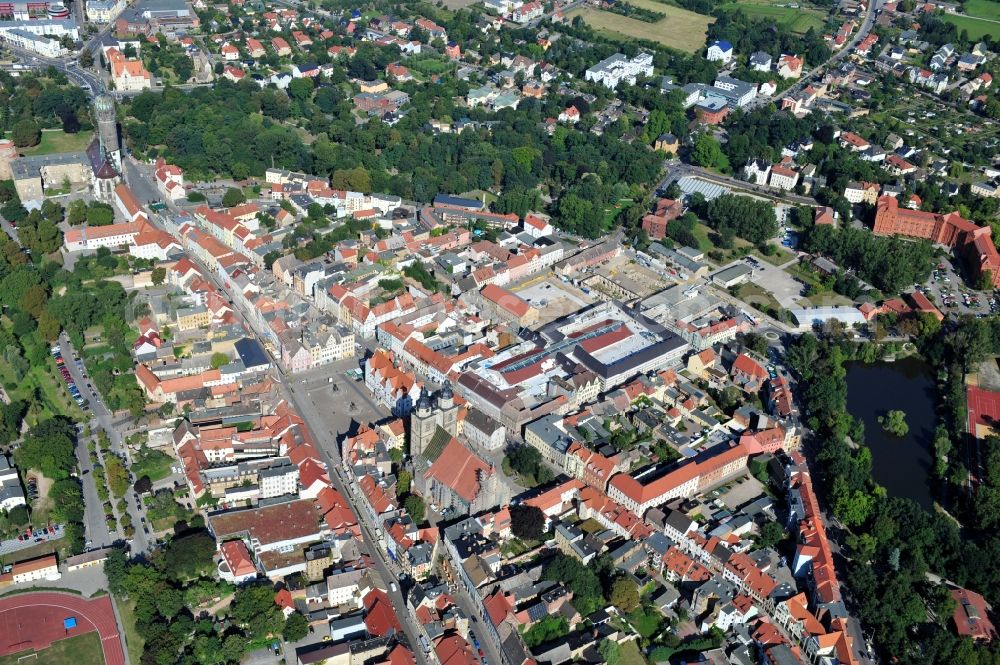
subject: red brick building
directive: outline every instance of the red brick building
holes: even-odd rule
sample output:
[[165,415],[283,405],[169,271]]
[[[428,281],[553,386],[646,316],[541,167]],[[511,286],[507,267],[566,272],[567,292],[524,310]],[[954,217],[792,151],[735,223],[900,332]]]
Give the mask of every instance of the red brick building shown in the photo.
[[878,198],[873,232],[880,235],[900,235],[929,240],[934,243],[948,245],[966,263],[973,277],[978,280],[988,270],[991,274],[991,280],[994,288],[1000,288],[1000,257],[992,241],[990,228],[977,226],[974,222],[964,219],[956,212],[941,214],[900,208],[897,200],[889,195]]
[[680,217],[684,209],[683,204],[680,200],[666,199],[660,199],[657,204],[655,212],[645,215],[642,221],[642,227],[647,233],[651,239],[659,240],[664,238],[667,234],[667,229],[669,222]]

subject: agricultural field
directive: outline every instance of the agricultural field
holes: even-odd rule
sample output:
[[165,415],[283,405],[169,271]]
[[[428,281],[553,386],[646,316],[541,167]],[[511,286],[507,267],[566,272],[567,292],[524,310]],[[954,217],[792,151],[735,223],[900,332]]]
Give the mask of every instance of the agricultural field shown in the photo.
[[571,19],[579,14],[585,22],[596,30],[618,38],[629,38],[653,41],[678,50],[694,52],[704,47],[708,27],[715,18],[693,12],[671,5],[649,0],[629,0],[630,4],[650,10],[665,14],[665,18],[655,23],[650,23],[589,7],[580,7],[571,11],[566,17]]
[[770,19],[792,31],[799,33],[805,33],[811,28],[821,30],[826,22],[829,13],[822,10],[800,6],[794,8],[784,5],[795,4],[789,1],[784,2],[772,0],[740,0],[725,6],[729,8],[738,8],[751,17]]

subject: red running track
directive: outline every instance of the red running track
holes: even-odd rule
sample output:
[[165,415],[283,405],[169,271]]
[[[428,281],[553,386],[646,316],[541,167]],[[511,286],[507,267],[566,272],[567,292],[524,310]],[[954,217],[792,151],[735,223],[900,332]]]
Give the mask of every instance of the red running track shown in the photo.
[[[107,595],[90,601],[76,595],[53,592],[39,592],[20,594],[0,599],[0,656],[20,652],[27,649],[42,650],[57,640],[87,633],[95,630],[99,633],[106,665],[125,665],[125,659],[111,599]],[[63,626],[64,619],[71,616],[76,618],[77,626],[67,632]]]

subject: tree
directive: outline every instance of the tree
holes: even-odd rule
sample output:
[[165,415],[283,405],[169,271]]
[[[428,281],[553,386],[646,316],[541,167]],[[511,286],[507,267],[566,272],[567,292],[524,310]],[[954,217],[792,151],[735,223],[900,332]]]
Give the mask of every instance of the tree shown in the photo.
[[314,86],[312,79],[306,77],[294,79],[289,83],[288,90],[289,94],[292,98],[302,102],[308,101],[311,97],[313,92]]
[[155,267],[151,272],[151,280],[154,285],[160,285],[164,283],[166,278],[166,269],[163,267]]
[[146,494],[152,490],[152,482],[148,475],[144,475],[136,480],[133,487],[134,491],[139,494]]
[[605,638],[599,643],[598,650],[607,665],[619,665],[621,661],[620,648],[618,643],[608,638]]
[[397,474],[397,480],[396,491],[397,497],[403,497],[409,494],[412,482],[412,473],[404,469]]
[[223,197],[222,202],[223,206],[228,208],[233,207],[245,202],[246,198],[242,190],[238,188],[232,187],[227,189]]
[[295,612],[286,619],[282,634],[285,640],[291,642],[296,642],[306,637],[309,633],[309,623],[307,618],[299,612]]
[[571,604],[585,617],[600,607],[604,601],[600,579],[597,574],[574,557],[559,553],[548,562],[543,569],[542,579],[562,582],[575,594]]
[[118,498],[124,497],[128,490],[129,484],[129,476],[127,470],[119,458],[114,455],[105,455],[105,471],[109,488],[113,496]]
[[639,604],[639,595],[637,586],[635,582],[625,576],[620,576],[614,580],[611,586],[609,597],[610,602],[624,612],[629,613],[637,608]]
[[691,162],[699,166],[721,170],[728,169],[729,163],[718,142],[715,138],[708,134],[701,134],[696,140],[690,156]]
[[271,586],[265,584],[248,586],[237,589],[230,610],[231,617],[239,625],[244,627],[252,639],[260,639],[277,634],[284,626],[284,619],[281,611],[274,601],[274,592]]
[[121,597],[126,593],[125,584],[129,566],[127,557],[124,551],[120,548],[114,547],[108,553],[103,566],[108,582],[108,589],[114,596]]
[[774,521],[768,521],[761,527],[759,536],[757,538],[757,544],[762,548],[773,548],[786,537],[786,533],[783,527],[778,523]]
[[37,469],[48,478],[59,480],[69,477],[69,472],[76,467],[76,459],[73,442],[74,428],[69,420],[61,418],[52,418],[40,422],[26,434],[23,441],[14,454],[18,466],[27,469]]
[[93,202],[87,208],[86,219],[88,226],[104,226],[112,224],[114,220],[114,210],[110,205],[98,202]]
[[229,363],[230,359],[228,355],[224,353],[220,352],[216,352],[212,354],[210,362],[212,369],[218,369],[223,366]]
[[186,579],[194,577],[211,569],[213,565],[212,558],[216,549],[214,540],[207,532],[199,531],[173,540],[169,542],[163,553],[163,572],[174,579]]
[[517,537],[523,540],[536,541],[540,539],[544,533],[545,517],[544,513],[537,507],[524,504],[510,506],[511,527],[512,533]]
[[766,356],[768,349],[768,339],[759,333],[750,332],[745,334],[742,339],[743,344],[761,356]]
[[22,505],[13,507],[8,513],[7,517],[11,524],[19,526],[27,525],[30,517],[27,507]]
[[12,140],[17,147],[31,147],[39,144],[41,134],[41,130],[38,124],[31,118],[21,120],[14,124],[11,134]]
[[885,416],[879,416],[878,421],[885,431],[890,434],[897,437],[903,437],[908,433],[909,429],[905,419],[907,414],[900,410],[889,410]]
[[423,501],[418,495],[410,494],[404,501],[404,507],[416,524],[423,523],[425,516],[425,506]]
[[75,199],[69,203],[68,209],[67,220],[69,224],[74,226],[82,224],[86,221],[87,213],[87,206],[86,201],[79,199]]

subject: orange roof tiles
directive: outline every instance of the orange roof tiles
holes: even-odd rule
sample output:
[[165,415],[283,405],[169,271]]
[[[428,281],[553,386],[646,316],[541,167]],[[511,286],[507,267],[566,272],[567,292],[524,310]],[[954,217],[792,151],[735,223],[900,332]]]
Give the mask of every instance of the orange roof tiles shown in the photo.
[[460,443],[456,438],[452,437],[438,458],[425,473],[425,479],[433,479],[440,483],[449,487],[468,503],[472,503],[478,495],[480,490],[480,476],[493,473],[494,469],[486,462],[481,459]]

